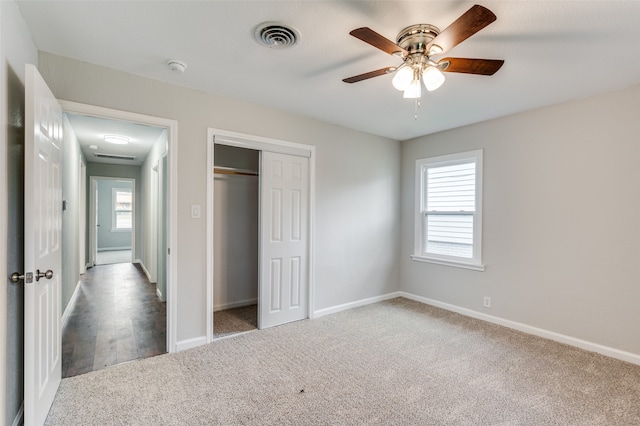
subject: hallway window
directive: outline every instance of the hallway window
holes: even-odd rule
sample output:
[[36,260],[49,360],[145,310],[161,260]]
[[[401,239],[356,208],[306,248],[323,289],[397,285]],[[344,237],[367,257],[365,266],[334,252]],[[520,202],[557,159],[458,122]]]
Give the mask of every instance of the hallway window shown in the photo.
[[113,188],[113,197],[112,230],[132,230],[132,193],[131,189],[119,188]]

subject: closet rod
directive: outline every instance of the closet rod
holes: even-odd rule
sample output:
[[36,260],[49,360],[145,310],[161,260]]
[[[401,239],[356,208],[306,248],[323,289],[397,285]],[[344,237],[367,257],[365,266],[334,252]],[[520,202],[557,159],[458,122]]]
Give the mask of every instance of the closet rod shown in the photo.
[[223,167],[217,166],[219,167],[214,167],[214,173],[223,174],[237,175],[250,176],[259,176],[258,172],[246,169],[242,169],[229,167]]

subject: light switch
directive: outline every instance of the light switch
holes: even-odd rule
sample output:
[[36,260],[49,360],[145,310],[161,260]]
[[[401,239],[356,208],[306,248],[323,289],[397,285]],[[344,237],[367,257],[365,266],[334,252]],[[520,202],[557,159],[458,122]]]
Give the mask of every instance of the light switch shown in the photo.
[[191,214],[192,218],[200,218],[201,216],[201,210],[200,205],[191,205]]

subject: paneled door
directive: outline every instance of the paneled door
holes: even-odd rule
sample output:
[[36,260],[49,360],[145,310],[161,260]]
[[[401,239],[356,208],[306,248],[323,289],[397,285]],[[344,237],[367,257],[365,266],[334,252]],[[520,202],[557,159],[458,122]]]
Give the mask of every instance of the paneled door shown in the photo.
[[265,328],[307,318],[308,314],[308,286],[309,162],[308,158],[270,152],[262,151],[260,201],[260,278],[259,283],[258,328]]
[[25,71],[25,124],[25,188],[24,223],[25,272],[24,276],[25,296],[25,327],[24,332],[25,348],[24,417],[26,426],[43,425],[61,380],[61,256],[62,200],[61,177],[62,143],[62,112],[59,104],[34,66],[27,65]]

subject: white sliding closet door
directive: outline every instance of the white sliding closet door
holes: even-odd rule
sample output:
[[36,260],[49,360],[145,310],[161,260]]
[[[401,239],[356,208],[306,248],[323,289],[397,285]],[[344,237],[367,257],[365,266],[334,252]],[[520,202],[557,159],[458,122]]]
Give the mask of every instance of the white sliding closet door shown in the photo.
[[308,314],[308,265],[309,211],[309,158],[262,151],[261,187],[260,252],[259,328],[265,328],[307,318]]

